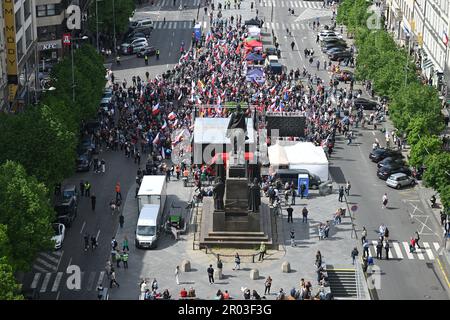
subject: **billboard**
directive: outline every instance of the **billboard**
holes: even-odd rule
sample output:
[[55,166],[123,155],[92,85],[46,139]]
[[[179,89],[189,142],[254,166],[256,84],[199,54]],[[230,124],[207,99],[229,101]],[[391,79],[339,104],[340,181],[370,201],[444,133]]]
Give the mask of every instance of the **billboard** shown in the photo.
[[18,83],[18,71],[17,58],[16,35],[15,25],[14,4],[14,0],[3,0],[3,10],[5,30],[6,49],[7,65],[7,75],[9,98],[10,102],[14,101],[16,95]]

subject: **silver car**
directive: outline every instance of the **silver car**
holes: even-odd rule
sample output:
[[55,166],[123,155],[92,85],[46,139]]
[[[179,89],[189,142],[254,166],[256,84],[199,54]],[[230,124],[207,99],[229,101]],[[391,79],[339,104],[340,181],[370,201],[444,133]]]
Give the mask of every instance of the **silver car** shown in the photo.
[[387,185],[393,188],[399,189],[406,186],[412,186],[416,183],[415,179],[403,173],[396,173],[391,175],[390,175],[386,181]]
[[[138,52],[143,48],[147,47],[148,46],[148,42],[146,38],[136,38],[130,43],[126,43],[122,44],[121,48],[123,54],[134,54]],[[131,51],[130,49],[131,47]]]

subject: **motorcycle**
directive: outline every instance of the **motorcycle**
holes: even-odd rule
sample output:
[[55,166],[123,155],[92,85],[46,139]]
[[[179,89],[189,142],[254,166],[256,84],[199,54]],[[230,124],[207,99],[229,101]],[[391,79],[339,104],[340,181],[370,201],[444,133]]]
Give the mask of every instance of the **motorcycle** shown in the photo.
[[431,208],[439,208],[439,205],[437,204],[435,195],[433,195],[430,200],[431,204]]

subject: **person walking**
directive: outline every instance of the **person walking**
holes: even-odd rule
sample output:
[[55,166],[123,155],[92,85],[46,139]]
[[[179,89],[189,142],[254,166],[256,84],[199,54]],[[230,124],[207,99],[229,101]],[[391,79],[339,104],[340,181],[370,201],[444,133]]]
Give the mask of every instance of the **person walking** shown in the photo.
[[388,200],[387,193],[385,193],[382,198],[382,209],[387,208]]
[[128,269],[128,259],[129,257],[128,252],[124,251],[123,251],[121,255],[121,259],[123,262],[124,269]]
[[234,266],[233,270],[240,270],[240,257],[238,253],[239,252],[236,252],[235,257],[235,268]]
[[264,260],[264,256],[266,252],[266,248],[264,242],[261,242],[259,250],[259,257],[258,261],[262,261]]
[[124,236],[124,238],[122,244],[122,251],[129,251],[128,239],[127,236]]
[[102,285],[103,284],[100,284],[97,286],[98,300],[102,300],[103,298],[103,293],[104,289]]
[[292,189],[291,192],[291,205],[295,205],[295,203],[296,193],[294,189]]
[[121,189],[120,182],[117,182],[115,187],[116,197],[116,201],[120,198],[121,201],[122,199]]
[[355,246],[351,253],[352,261],[353,266],[355,263],[356,258],[359,254],[359,253],[356,247]]
[[315,259],[315,266],[318,268],[320,268],[322,264],[322,256],[320,251],[317,251]]
[[304,194],[306,190],[306,187],[304,183],[303,182],[300,186],[301,199],[302,199],[304,198]]
[[121,258],[121,254],[120,250],[116,250],[115,254],[116,256],[116,267],[119,268],[120,268],[120,262],[122,261]]
[[295,43],[293,40],[291,43],[291,47],[292,51],[294,51]]
[[159,60],[160,55],[160,51],[158,48],[156,51],[156,59]]
[[264,295],[269,294],[270,296],[270,291],[272,283],[272,279],[270,275],[266,278],[265,283],[265,290]]
[[376,246],[377,259],[382,259],[382,251],[383,245],[381,240],[379,240]]
[[91,205],[92,211],[95,211],[96,203],[96,198],[95,194],[92,194],[90,198],[91,198]]
[[350,181],[347,181],[345,191],[346,195],[349,196],[349,194],[351,187]]
[[412,253],[416,251],[415,245],[415,241],[414,237],[411,237],[410,242],[410,253]]
[[369,255],[369,244],[367,239],[365,239],[363,243],[363,257],[368,257]]
[[342,186],[340,186],[339,191],[339,196],[338,200],[339,202],[343,202],[344,192],[344,187]]
[[175,277],[177,285],[179,285],[180,284],[179,279],[180,274],[181,272],[179,266],[176,266],[175,275]]
[[290,237],[291,247],[295,247],[296,246],[295,241],[295,230],[293,229],[291,229],[290,233]]
[[308,211],[306,207],[307,206],[305,206],[302,211],[302,223],[307,223],[308,221]]
[[210,264],[208,268],[207,267],[208,280],[210,285],[214,283],[214,270],[211,264]]
[[84,187],[85,191],[85,195],[86,197],[90,197],[91,184],[87,181],[86,180]]
[[385,241],[384,249],[385,249],[386,256],[386,260],[389,260],[389,254],[390,246],[388,241]]
[[105,268],[105,272],[108,278],[109,280],[110,278],[112,268],[112,264],[111,261],[108,260],[106,263]]
[[81,180],[79,185],[80,187],[80,193],[83,198],[85,191],[85,184],[83,180]]
[[293,223],[293,209],[290,204],[289,206],[286,210],[288,213],[288,221],[286,222],[290,223],[289,222]]
[[415,236],[414,238],[415,242],[415,246],[417,246],[417,248],[421,249],[419,242],[420,238],[418,231],[415,231]]
[[120,214],[119,219],[120,228],[122,229],[124,224],[124,218],[123,214]]
[[113,268],[111,268],[110,281],[110,288],[113,288],[113,285],[117,285],[115,286],[120,287],[119,283],[117,282],[116,277],[115,269]]
[[361,239],[362,245],[366,240],[367,235],[367,231],[364,225],[362,231],[361,235]]
[[106,163],[104,159],[102,157],[101,163],[102,173],[105,173],[106,171]]

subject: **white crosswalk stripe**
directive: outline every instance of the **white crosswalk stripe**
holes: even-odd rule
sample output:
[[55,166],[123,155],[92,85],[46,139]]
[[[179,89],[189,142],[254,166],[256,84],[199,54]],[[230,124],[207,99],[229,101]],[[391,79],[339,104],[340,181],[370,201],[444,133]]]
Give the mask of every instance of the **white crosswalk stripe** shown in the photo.
[[38,288],[37,287],[38,283],[41,276],[41,273],[36,273],[34,276],[33,281],[30,287],[32,289]]
[[49,252],[40,252],[35,260],[32,268],[37,271],[44,273],[49,272],[55,272],[57,269],[63,253],[62,249],[61,251]]
[[285,5],[284,1],[281,1],[281,7],[285,7]]
[[435,259],[432,251],[428,242],[423,242],[423,245],[425,249],[427,255],[430,260],[434,260]]
[[408,242],[403,242],[403,246],[406,252],[408,259],[414,259],[414,257],[412,253],[410,253],[409,244]]
[[60,284],[61,279],[63,275],[63,272],[58,272],[56,276],[51,290],[52,292],[56,292],[57,291]]
[[105,275],[105,271],[101,271],[98,279],[97,285],[99,285],[103,283],[103,280]]
[[167,26],[168,29],[172,29],[173,23],[171,20],[168,24],[168,28]]
[[419,259],[419,260],[423,260],[425,259],[423,255],[422,250],[421,248],[416,248],[416,254]]
[[435,242],[432,244],[434,245],[435,251],[439,253],[440,247],[439,243]]
[[203,28],[206,29],[207,27],[207,23],[205,20],[203,23]]
[[41,294],[42,293],[46,292],[49,281],[51,277],[52,273],[46,273],[44,280],[40,289]]
[[396,254],[397,258],[402,259],[403,259],[403,255],[399,244],[398,242],[393,242],[392,245]]

